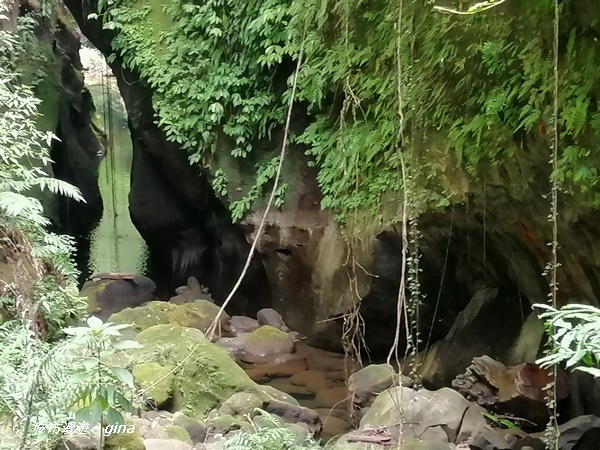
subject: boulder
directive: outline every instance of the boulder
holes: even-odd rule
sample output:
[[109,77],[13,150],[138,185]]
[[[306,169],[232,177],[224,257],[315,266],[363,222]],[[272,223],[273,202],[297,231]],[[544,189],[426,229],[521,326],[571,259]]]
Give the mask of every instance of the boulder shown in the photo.
[[[456,442],[472,435],[480,428],[486,426],[485,419],[481,413],[486,410],[468,401],[457,392],[448,388],[443,388],[437,391],[431,391],[424,389],[417,391],[407,387],[393,387],[378,395],[369,410],[361,420],[360,425],[360,430],[382,427],[391,427],[401,424],[403,437],[421,438],[427,430],[430,434],[434,428],[440,428],[446,437],[445,442]],[[466,413],[469,413],[469,422],[465,422]]]
[[153,295],[156,289],[156,285],[151,279],[141,276],[137,276],[132,279],[100,279],[97,281],[89,281],[84,284],[80,294],[83,297],[87,297],[88,307],[88,312],[104,320],[112,315],[121,311],[126,308],[131,308],[139,306],[153,299]]
[[348,388],[354,404],[361,407],[366,405],[377,395],[390,387],[395,383],[406,385],[408,380],[407,379],[401,380],[401,376],[395,372],[393,368],[387,364],[372,364],[365,367],[351,375],[348,380]]
[[281,316],[278,312],[273,309],[269,308],[265,308],[257,312],[257,320],[260,325],[267,325],[278,329],[287,333],[290,331],[288,327],[285,324]]
[[145,394],[154,401],[157,406],[163,405],[171,397],[173,380],[172,367],[164,367],[156,363],[151,362],[138,364],[133,369],[133,375],[135,383],[142,389],[146,391]]
[[276,396],[270,394],[262,387],[253,382],[225,350],[211,343],[201,331],[176,325],[161,324],[150,327],[138,334],[136,340],[144,347],[140,349],[131,349],[112,357],[109,363],[122,367],[133,367],[143,362],[157,362],[166,367],[179,366],[174,376],[172,387],[173,391],[173,410],[181,411],[193,417],[202,418],[208,412],[221,404],[237,392],[252,392],[263,401],[273,400]]
[[218,339],[215,343],[220,346],[232,352],[238,352],[242,351],[246,343],[247,339],[250,335],[250,333],[242,333],[234,337],[227,337]]
[[244,334],[251,333],[258,329],[260,325],[258,321],[244,316],[232,316],[229,322],[226,327],[226,330],[233,334],[235,336],[239,336],[240,334]]
[[184,414],[180,412],[176,412],[173,417],[173,425],[184,428],[187,432],[193,444],[196,444],[204,441],[206,436],[206,430],[201,422]]
[[[489,406],[494,405],[495,410],[502,414],[508,414],[525,419],[534,423],[545,423],[548,419],[548,413],[545,401],[545,393],[544,388],[549,382],[548,371],[533,364],[520,364],[516,366],[509,367],[485,355],[474,358],[464,374],[459,375],[453,380],[452,385],[469,400],[474,401],[483,406]],[[557,380],[557,397],[558,401],[565,399],[569,393],[566,376],[559,368]]]
[[259,397],[253,394],[244,392],[234,394],[223,403],[220,409],[220,413],[233,416],[241,416],[248,415],[253,416],[256,408],[262,408],[263,403]]
[[[219,307],[205,300],[198,300],[193,302],[180,305],[176,305],[171,303],[158,301],[153,301],[142,307],[127,308],[109,317],[108,321],[119,324],[132,323],[134,331],[142,331],[155,325],[164,324],[171,324],[199,329],[204,332],[209,327],[219,311]],[[220,319],[223,326],[227,323],[228,317],[224,312]]]
[[254,331],[247,339],[244,348],[243,353],[240,357],[242,360],[250,362],[259,362],[255,360],[248,360],[253,357],[266,358],[273,358],[280,355],[293,353],[295,348],[293,340],[284,332],[270,325],[265,325]]
[[269,401],[264,404],[264,410],[281,418],[284,423],[303,423],[307,425],[309,430],[314,434],[319,434],[322,429],[322,422],[319,414],[313,410],[300,406],[291,405],[291,404],[279,401]]

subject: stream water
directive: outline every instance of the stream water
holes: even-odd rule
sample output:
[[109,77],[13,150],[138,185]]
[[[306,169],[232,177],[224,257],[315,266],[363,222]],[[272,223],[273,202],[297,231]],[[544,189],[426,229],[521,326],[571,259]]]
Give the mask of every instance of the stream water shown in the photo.
[[99,167],[98,182],[104,205],[103,217],[91,234],[89,267],[91,272],[113,272],[139,274],[144,274],[147,256],[146,244],[131,221],[129,209],[130,174],[133,155],[133,149],[128,127],[126,110],[115,80],[101,53],[94,49],[83,47],[79,53],[85,70],[85,80],[94,100],[96,108],[95,122],[107,132],[108,150]]

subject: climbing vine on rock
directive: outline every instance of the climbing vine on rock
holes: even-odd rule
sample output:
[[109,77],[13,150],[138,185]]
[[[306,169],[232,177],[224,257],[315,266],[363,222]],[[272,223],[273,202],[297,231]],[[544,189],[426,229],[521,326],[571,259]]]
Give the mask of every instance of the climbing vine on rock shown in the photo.
[[[117,30],[112,58],[119,58],[125,67],[136,71],[153,89],[153,100],[158,122],[170,139],[188,150],[190,161],[217,169],[223,156],[251,161],[248,167],[266,172],[277,148],[270,144],[272,133],[281,127],[289,89],[289,79],[301,36],[305,32],[306,59],[299,77],[297,98],[305,107],[305,116],[295,129],[294,144],[303,147],[318,170],[318,181],[324,196],[321,207],[332,209],[341,223],[347,223],[350,214],[360,208],[372,224],[374,217],[383,220],[389,199],[402,188],[395,149],[397,123],[395,115],[395,37],[399,31],[403,45],[406,137],[403,144],[417,149],[422,161],[428,161],[427,200],[440,207],[448,204],[449,194],[436,175],[452,163],[474,179],[484,170],[506,164],[536,164],[527,150],[538,141],[546,142],[551,115],[552,69],[552,1],[507,2],[475,15],[442,14],[430,0],[407,3],[401,29],[396,31],[394,6],[390,2],[353,0],[268,1],[256,3],[233,0],[209,0],[198,5],[185,0],[100,0],[98,16],[105,28]],[[561,61],[570,67],[560,80],[560,110],[561,148],[559,177],[566,192],[593,204],[600,204],[597,177],[598,155],[593,151],[600,128],[600,111],[595,100],[599,87],[596,74],[600,53],[595,37],[600,15],[590,2],[564,1],[561,5]],[[242,199],[230,202],[239,219],[263,192],[257,182],[242,193]],[[220,185],[231,193],[237,188],[221,181],[232,178],[223,171]],[[440,152],[448,157],[441,162],[434,156]]]

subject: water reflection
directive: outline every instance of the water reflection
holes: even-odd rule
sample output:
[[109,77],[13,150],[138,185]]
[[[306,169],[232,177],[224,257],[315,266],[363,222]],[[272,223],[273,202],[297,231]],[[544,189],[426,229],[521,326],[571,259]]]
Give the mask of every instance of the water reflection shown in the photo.
[[[100,164],[98,182],[104,205],[103,216],[97,227],[92,231],[90,238],[91,242],[89,266],[91,272],[116,272],[144,274],[146,269],[147,249],[144,241],[131,221],[129,209],[130,176],[133,152],[127,121],[126,112],[113,76],[108,79],[104,75],[106,70],[112,75],[105,65],[102,55],[94,49],[83,48],[81,52],[82,62],[87,69],[85,75],[86,83],[94,99],[97,111],[95,122],[107,132],[109,142],[113,143],[112,152],[109,145],[107,153]],[[109,134],[112,130],[112,140]]]

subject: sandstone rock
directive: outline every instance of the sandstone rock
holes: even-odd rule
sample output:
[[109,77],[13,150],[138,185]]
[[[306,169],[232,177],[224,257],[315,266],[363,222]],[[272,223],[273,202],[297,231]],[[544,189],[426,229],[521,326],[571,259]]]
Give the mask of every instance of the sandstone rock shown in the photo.
[[180,440],[160,439],[145,439],[143,442],[144,447],[141,449],[146,450],[192,450],[192,446],[189,444]]
[[244,348],[244,354],[247,355],[263,357],[280,355],[294,352],[294,342],[287,334],[269,325],[265,325],[253,332],[247,339]]
[[281,316],[278,312],[273,309],[269,308],[261,309],[257,314],[257,320],[260,325],[267,325],[278,329],[287,333],[290,331],[288,327],[285,324]]
[[170,367],[164,367],[156,363],[142,363],[136,365],[133,369],[133,375],[135,383],[142,389],[147,390],[145,395],[150,398],[159,406],[163,404],[171,397],[172,391],[172,385],[174,377]]
[[[187,303],[182,305],[177,305],[165,302],[154,301],[143,307],[127,308],[110,317],[109,321],[114,323],[121,324],[130,323],[135,325],[132,328],[136,331],[142,331],[152,326],[162,324],[170,324],[199,329],[204,332],[211,324],[219,311],[219,307],[205,300],[198,300],[191,303]],[[220,320],[223,325],[227,322],[228,316],[223,314]]]
[[226,327],[227,331],[231,332],[234,336],[238,336],[241,334],[248,334],[253,332],[258,329],[260,325],[257,320],[253,319],[243,316],[232,316],[229,322]]

